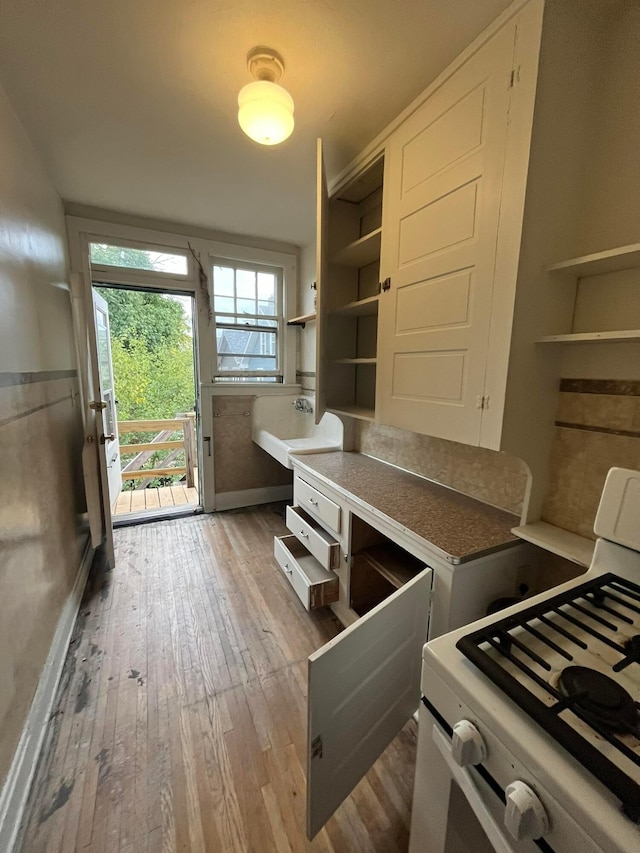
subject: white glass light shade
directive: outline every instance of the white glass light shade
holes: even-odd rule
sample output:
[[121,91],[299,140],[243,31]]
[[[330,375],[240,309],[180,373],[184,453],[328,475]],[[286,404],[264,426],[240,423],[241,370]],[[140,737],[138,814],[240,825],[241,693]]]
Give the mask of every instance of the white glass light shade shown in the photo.
[[294,108],[293,100],[287,91],[277,84],[264,80],[246,84],[240,91],[238,97],[239,112],[238,119],[241,128],[252,140],[265,145],[276,145],[290,136],[294,126],[293,112]]

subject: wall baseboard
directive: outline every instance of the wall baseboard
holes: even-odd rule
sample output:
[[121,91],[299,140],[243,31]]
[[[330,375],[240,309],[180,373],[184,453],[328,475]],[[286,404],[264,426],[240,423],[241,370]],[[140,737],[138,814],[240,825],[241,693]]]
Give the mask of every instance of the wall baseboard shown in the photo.
[[215,499],[215,511],[222,511],[266,503],[290,500],[292,499],[293,489],[292,485],[287,485],[267,487],[237,491],[232,491],[216,494]]
[[86,584],[89,571],[95,553],[88,541],[72,590],[63,607],[46,661],[43,668],[8,775],[0,795],[0,850],[11,853],[17,840],[25,807],[55,699],[71,636]]

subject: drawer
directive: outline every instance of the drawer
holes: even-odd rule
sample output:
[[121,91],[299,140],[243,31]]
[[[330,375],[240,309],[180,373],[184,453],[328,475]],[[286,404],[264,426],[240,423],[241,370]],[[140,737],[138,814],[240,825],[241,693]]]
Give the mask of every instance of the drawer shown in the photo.
[[336,569],[340,563],[340,545],[319,523],[298,506],[287,506],[286,513],[286,524],[289,529],[313,555],[325,569]]
[[298,540],[294,535],[279,537],[274,538],[274,555],[283,572],[306,609],[311,610],[324,606],[337,601],[339,597],[339,580],[335,573],[324,568],[317,561]]
[[341,507],[323,494],[316,488],[297,476],[294,485],[294,500],[297,504],[306,509],[324,523],[332,530],[339,534],[341,522]]

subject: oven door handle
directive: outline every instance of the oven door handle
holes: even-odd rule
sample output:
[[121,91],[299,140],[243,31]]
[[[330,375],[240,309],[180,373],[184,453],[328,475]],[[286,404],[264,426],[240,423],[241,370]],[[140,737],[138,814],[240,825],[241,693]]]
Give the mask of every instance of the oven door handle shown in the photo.
[[471,808],[497,853],[515,853],[514,848],[500,826],[485,806],[482,795],[478,789],[469,769],[459,766],[453,758],[451,742],[436,724],[432,728],[432,738],[447,764],[452,776],[463,792]]

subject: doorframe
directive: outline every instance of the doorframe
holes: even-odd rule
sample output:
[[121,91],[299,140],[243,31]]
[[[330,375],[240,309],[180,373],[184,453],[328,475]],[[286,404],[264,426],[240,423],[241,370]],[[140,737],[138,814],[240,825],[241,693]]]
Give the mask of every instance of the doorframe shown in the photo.
[[[214,472],[212,464],[203,464],[207,450],[203,437],[212,435],[212,414],[209,407],[202,404],[203,369],[211,360],[211,340],[214,335],[203,333],[209,324],[208,300],[199,286],[198,271],[189,245],[198,258],[207,258],[207,249],[201,240],[191,240],[186,236],[105,222],[66,216],[71,269],[81,275],[85,299],[91,299],[94,278],[101,283],[160,292],[167,290],[192,296],[196,299],[193,320],[194,344],[194,378],[199,410],[198,455],[199,498],[204,511],[211,512],[214,508]],[[169,252],[174,249],[187,256],[187,274],[178,276],[166,273],[132,270],[114,266],[91,267],[89,247],[91,242],[104,242]]]
[[[149,287],[155,281],[157,287],[193,294],[195,298],[194,334],[196,339],[196,377],[200,410],[200,429],[198,437],[198,454],[200,462],[201,501],[204,512],[216,512],[215,473],[215,455],[213,445],[213,397],[220,395],[287,395],[300,393],[301,386],[295,382],[297,365],[297,328],[284,325],[285,383],[225,383],[223,387],[213,382],[216,361],[214,323],[210,312],[212,259],[217,258],[244,260],[281,267],[284,275],[284,319],[295,315],[299,289],[299,247],[266,239],[252,238],[216,232],[207,237],[174,232],[167,223],[167,230],[70,215],[66,216],[71,271],[80,274],[85,299],[92,286],[92,271],[89,255],[89,243],[100,242],[170,252],[174,250],[187,255],[188,269],[186,276],[103,266],[99,267],[100,273],[115,285]],[[196,258],[203,265],[207,281],[206,288],[201,286]],[[195,229],[201,236],[203,229]]]

